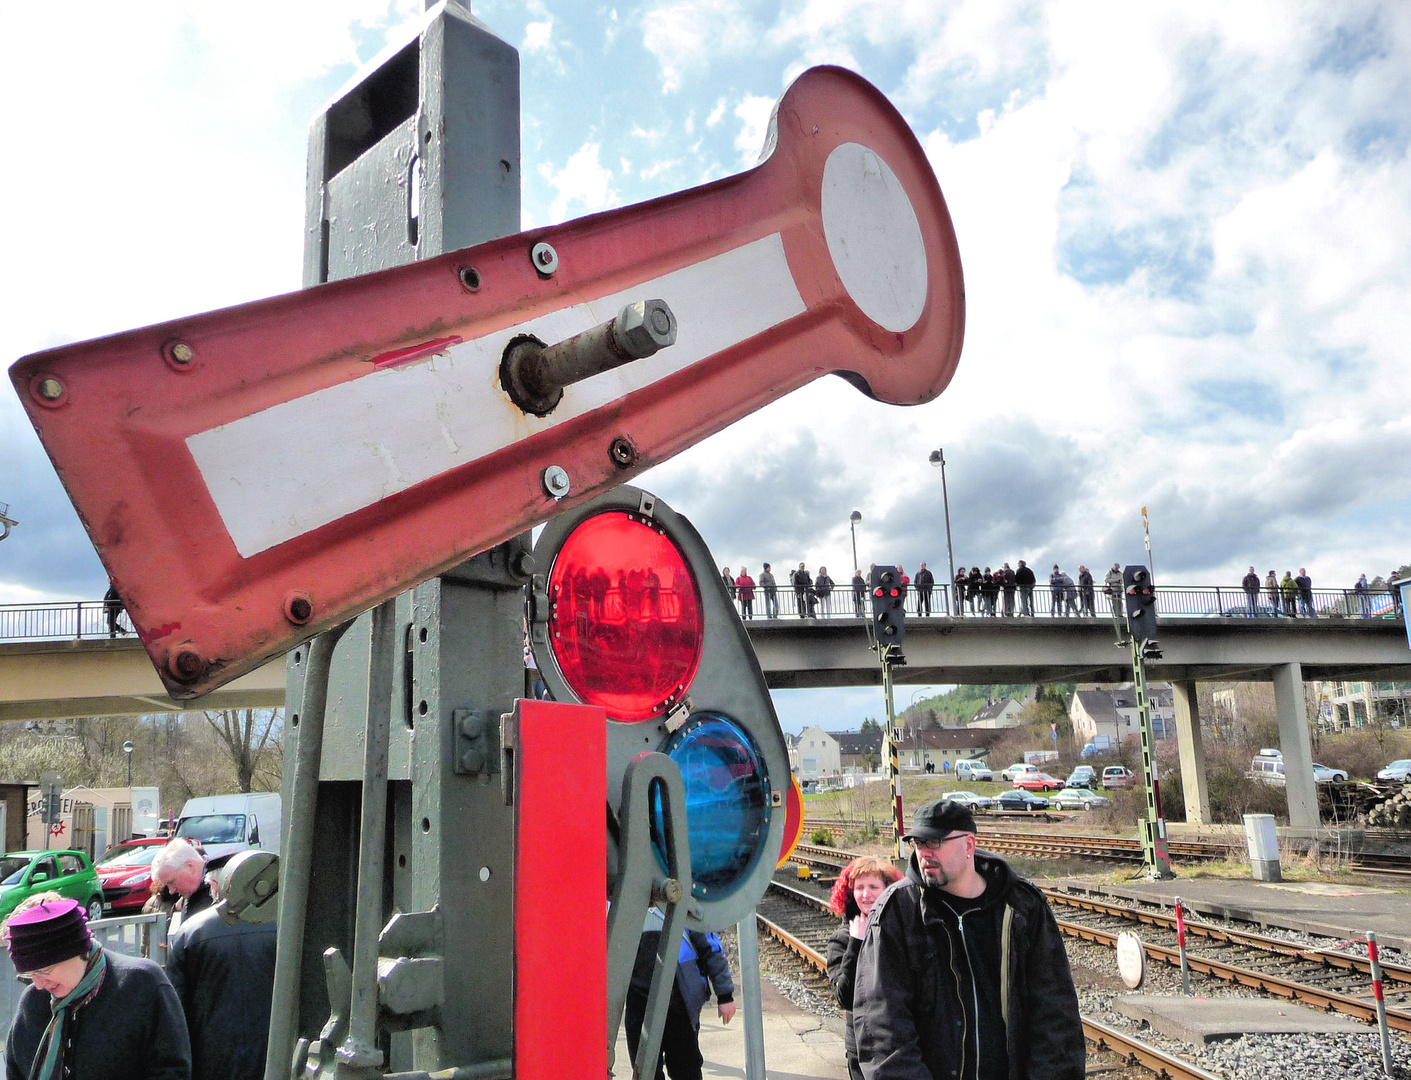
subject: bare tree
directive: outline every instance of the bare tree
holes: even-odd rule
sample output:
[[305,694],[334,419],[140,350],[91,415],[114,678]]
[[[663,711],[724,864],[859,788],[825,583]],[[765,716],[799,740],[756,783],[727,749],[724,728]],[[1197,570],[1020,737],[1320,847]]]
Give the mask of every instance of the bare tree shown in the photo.
[[262,773],[262,779],[277,779],[278,765],[271,771],[268,759],[279,747],[283,718],[283,710],[246,708],[204,712],[207,722],[227,752],[236,774],[237,791],[250,793],[256,772]]

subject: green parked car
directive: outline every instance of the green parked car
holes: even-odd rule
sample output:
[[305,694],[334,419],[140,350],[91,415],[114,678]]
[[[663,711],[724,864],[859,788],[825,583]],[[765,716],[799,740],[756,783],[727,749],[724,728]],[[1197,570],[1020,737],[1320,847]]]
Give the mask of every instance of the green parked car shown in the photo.
[[103,893],[98,876],[89,858],[81,852],[72,850],[10,852],[0,857],[0,919],[7,917],[23,900],[32,895],[51,890],[85,905],[89,920],[101,919],[104,908]]

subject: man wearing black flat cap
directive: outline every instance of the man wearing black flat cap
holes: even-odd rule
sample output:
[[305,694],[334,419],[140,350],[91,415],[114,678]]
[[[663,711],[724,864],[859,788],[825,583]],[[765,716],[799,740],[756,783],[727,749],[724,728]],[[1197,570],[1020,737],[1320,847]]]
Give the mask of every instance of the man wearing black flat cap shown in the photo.
[[862,1072],[868,1080],[1080,1080],[1085,1075],[1085,1047],[1076,994],[1062,938],[1045,899],[1037,888],[1014,873],[1003,859],[976,850],[976,824],[969,808],[942,799],[920,806],[905,837],[912,846],[906,877],[885,892],[873,908],[857,961],[854,986],[853,1027]]

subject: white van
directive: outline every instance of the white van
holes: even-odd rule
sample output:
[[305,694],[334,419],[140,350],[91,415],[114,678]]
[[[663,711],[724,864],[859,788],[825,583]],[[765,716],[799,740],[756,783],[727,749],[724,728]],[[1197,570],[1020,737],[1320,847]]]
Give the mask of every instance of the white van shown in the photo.
[[961,760],[955,763],[955,775],[958,780],[981,781],[993,781],[993,771],[979,761]]
[[281,795],[277,793],[244,793],[194,798],[186,801],[176,825],[176,836],[201,842],[208,860],[253,848],[278,853],[280,848],[280,835],[282,815]]
[[1267,784],[1282,785],[1286,783],[1285,767],[1280,749],[1263,748],[1251,762],[1250,777]]

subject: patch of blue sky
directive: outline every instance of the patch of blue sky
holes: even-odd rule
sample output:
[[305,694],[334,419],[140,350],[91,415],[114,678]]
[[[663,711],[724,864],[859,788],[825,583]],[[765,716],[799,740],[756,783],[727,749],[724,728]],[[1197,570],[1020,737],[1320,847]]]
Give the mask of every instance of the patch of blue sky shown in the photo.
[[1275,425],[1284,423],[1285,408],[1278,388],[1256,379],[1198,379],[1191,383],[1191,388],[1211,419],[1217,419],[1222,415],[1233,415]]
[[1088,286],[1123,284],[1143,270],[1150,293],[1187,301],[1197,301],[1200,288],[1208,278],[1213,264],[1213,249],[1203,226],[1191,219],[1172,216],[1155,216],[1130,226],[1118,229],[1086,212],[1062,214],[1056,254],[1059,271]]
[[[1385,58],[1385,32],[1379,24],[1377,16],[1373,15],[1359,25],[1343,25],[1335,27],[1324,43],[1322,49],[1314,55],[1309,64],[1309,70],[1313,72],[1328,71],[1338,74],[1350,74],[1370,62]],[[1337,11],[1335,7],[1327,10]]]
[[1369,362],[1364,348],[1363,347],[1319,348],[1312,351],[1311,358],[1331,377],[1341,380],[1341,388],[1345,390],[1352,389],[1365,385],[1366,379],[1374,368]]
[[1411,143],[1411,118],[1403,111],[1393,111],[1386,115],[1349,127],[1344,139],[1344,150],[1351,156],[1365,163],[1375,163],[1398,160],[1405,155]]

